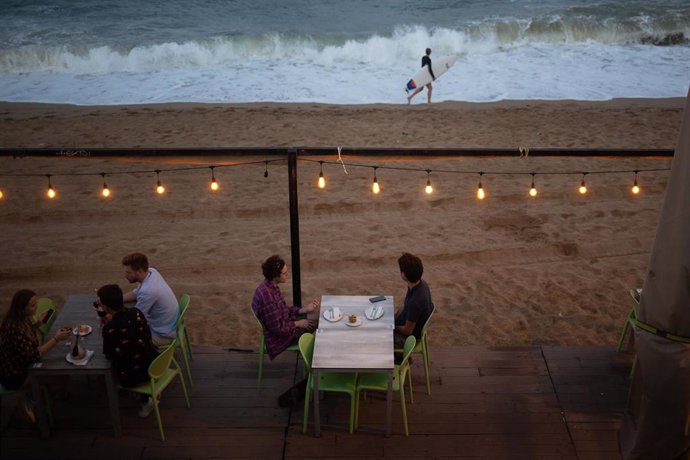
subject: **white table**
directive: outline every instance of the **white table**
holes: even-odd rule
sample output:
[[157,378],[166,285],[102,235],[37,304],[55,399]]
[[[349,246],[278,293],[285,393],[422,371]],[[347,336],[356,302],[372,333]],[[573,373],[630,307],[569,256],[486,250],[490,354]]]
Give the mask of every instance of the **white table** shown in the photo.
[[[313,397],[315,436],[320,436],[319,384],[319,372],[388,372],[388,382],[386,424],[386,436],[390,436],[391,430],[392,396],[392,383],[394,367],[394,343],[393,339],[394,323],[394,303],[393,296],[386,296],[386,300],[375,303],[384,310],[383,316],[373,321],[366,318],[365,310],[373,305],[368,299],[375,296],[336,296],[324,295],[321,300],[319,327],[316,332],[312,363],[312,369],[314,386]],[[337,322],[330,322],[323,318],[323,313],[334,307],[338,307],[343,313],[343,319]],[[349,314],[356,314],[362,322],[361,326],[353,327],[346,325]]]

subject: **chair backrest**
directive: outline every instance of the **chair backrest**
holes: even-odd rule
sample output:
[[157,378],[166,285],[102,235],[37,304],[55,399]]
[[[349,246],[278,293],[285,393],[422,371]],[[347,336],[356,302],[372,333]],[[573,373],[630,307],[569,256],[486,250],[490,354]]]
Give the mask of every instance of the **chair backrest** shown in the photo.
[[300,336],[299,341],[299,345],[300,353],[305,364],[305,369],[311,369],[311,363],[313,354],[314,342],[314,335],[311,333],[305,333]]
[[401,362],[400,367],[405,367],[412,352],[416,345],[416,339],[413,335],[409,335],[404,343],[403,354],[403,358]]
[[435,305],[436,304],[432,303],[432,310],[427,319],[422,329],[421,334],[422,339],[427,333],[428,327],[436,309]]
[[263,337],[263,334],[264,328],[262,323],[254,311],[253,308],[250,307],[250,309],[256,321],[260,331],[260,332]]
[[634,289],[630,289],[630,294],[633,300],[633,307],[632,305],[633,313],[636,318],[640,304],[641,298],[640,294],[638,294],[637,290]]
[[148,373],[152,380],[156,380],[161,378],[166,371],[170,368],[170,364],[173,358],[173,354],[175,350],[177,339],[175,339],[172,343],[165,348],[151,363],[148,369]]
[[183,318],[186,312],[190,302],[190,297],[188,294],[184,294],[180,297],[179,302],[179,316],[180,320]]

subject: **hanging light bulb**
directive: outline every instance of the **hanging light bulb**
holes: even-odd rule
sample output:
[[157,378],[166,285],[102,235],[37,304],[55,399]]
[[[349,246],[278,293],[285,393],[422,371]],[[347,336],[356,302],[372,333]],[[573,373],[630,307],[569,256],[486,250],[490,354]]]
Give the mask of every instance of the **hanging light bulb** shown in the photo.
[[634,177],[634,181],[633,185],[631,189],[632,193],[636,195],[639,194],[640,190],[640,188],[638,185],[638,179],[637,181],[638,175],[638,170],[634,171],[635,175]]
[[267,178],[268,176],[268,161],[265,162],[265,167],[264,178]]
[[374,167],[374,177],[372,185],[372,192],[375,194],[379,194],[380,192],[380,187],[378,183],[376,173],[377,167]]
[[532,178],[531,185],[529,192],[529,195],[532,197],[536,197],[538,193],[537,189],[536,188],[534,179],[535,177],[535,173],[531,173]]
[[157,183],[156,192],[160,195],[164,194],[166,190],[161,181],[160,180],[159,176],[160,170],[156,170]]
[[2,190],[0,188],[0,199],[3,199],[4,198],[4,194]]
[[430,194],[433,192],[433,188],[431,184],[430,177],[430,173],[431,171],[427,169],[427,183],[425,188],[425,192],[428,194]]
[[485,197],[485,192],[483,188],[481,179],[483,175],[483,171],[479,173],[480,176],[476,195],[479,200],[483,200]]
[[212,174],[210,185],[209,185],[211,190],[215,192],[215,191],[219,190],[219,185],[214,175],[214,166],[210,166],[211,172],[211,176]]
[[104,198],[108,198],[110,196],[111,192],[107,185],[105,181],[105,173],[101,173],[101,175],[104,181],[103,183],[103,187],[101,193],[101,194]]
[[46,176],[48,179],[48,184],[47,195],[49,199],[53,199],[57,196],[57,192],[53,189],[51,182],[51,175],[46,175]]
[[587,173],[583,173],[581,183],[579,189],[579,193],[583,195],[587,193],[587,188],[585,180],[585,177]]
[[317,184],[319,189],[324,189],[326,185],[326,182],[323,173],[323,169],[322,164],[323,166],[323,161],[320,161],[320,171],[318,180]]

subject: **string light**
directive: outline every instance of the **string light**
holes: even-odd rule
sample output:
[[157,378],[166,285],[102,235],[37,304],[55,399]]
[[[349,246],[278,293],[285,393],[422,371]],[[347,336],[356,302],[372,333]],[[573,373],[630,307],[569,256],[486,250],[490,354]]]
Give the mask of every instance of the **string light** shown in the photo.
[[372,185],[372,192],[375,194],[379,194],[380,192],[380,187],[377,180],[377,176],[376,173],[377,167],[374,167],[374,177]]
[[634,181],[633,185],[631,189],[632,193],[636,195],[639,194],[640,190],[640,188],[638,185],[638,172],[636,169],[634,172]]
[[323,161],[320,161],[320,171],[318,180],[317,184],[319,189],[324,189],[326,185],[326,182],[323,173]]
[[536,197],[538,193],[538,192],[535,185],[535,173],[530,173],[532,177],[530,190],[529,191],[529,195],[532,197]]
[[483,188],[481,179],[484,173],[483,172],[479,172],[479,181],[476,195],[479,200],[482,200],[486,197],[485,192]]
[[4,194],[2,190],[0,188],[0,199],[3,199],[4,198]]
[[426,170],[427,174],[427,183],[425,189],[425,190],[427,194],[431,194],[433,192],[433,188],[431,184],[430,178],[430,174],[431,170],[428,169]]
[[111,194],[111,192],[107,185],[105,181],[105,173],[101,173],[101,175],[104,181],[103,183],[103,187],[101,193],[101,194],[104,198],[108,198]]
[[51,182],[51,175],[49,174],[45,176],[48,178],[48,184],[47,195],[49,199],[53,199],[57,196],[57,192],[53,189]]
[[578,188],[579,193],[583,195],[587,193],[587,188],[585,180],[585,176],[588,174],[585,172],[586,173],[582,173],[582,178],[581,183],[579,189]]
[[268,161],[265,162],[265,167],[264,178],[267,178],[268,176]]
[[164,186],[162,184],[159,177],[160,170],[155,170],[156,174],[157,182],[156,192],[160,195],[164,194],[166,190]]
[[219,190],[219,185],[214,175],[214,166],[210,166],[211,172],[211,176],[210,189],[215,192],[215,191]]

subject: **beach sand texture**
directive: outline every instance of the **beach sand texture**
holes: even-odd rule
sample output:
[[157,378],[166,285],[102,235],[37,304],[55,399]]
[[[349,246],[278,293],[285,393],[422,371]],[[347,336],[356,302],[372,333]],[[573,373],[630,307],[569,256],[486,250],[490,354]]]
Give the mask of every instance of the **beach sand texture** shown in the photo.
[[[96,107],[0,103],[0,146],[5,147],[241,147],[304,146],[401,147],[515,147],[516,158],[344,157],[345,162],[437,170],[522,171],[521,175],[485,175],[482,181],[489,197],[481,203],[474,197],[478,176],[431,173],[435,193],[425,195],[426,173],[378,169],[381,195],[371,194],[372,169],[324,165],[328,188],[317,190],[318,163],[301,161],[298,165],[303,301],[325,294],[392,294],[399,308],[406,293],[395,260],[405,250],[421,256],[438,310],[429,340],[440,345],[614,344],[630,307],[628,291],[643,282],[669,172],[640,173],[641,195],[631,196],[632,174],[589,175],[587,196],[578,195],[579,174],[537,176],[538,198],[528,198],[530,171],[586,171],[670,168],[670,159],[517,158],[517,147],[674,148],[686,100],[616,100],[607,102],[545,101],[510,101],[486,104],[444,103],[427,106],[339,106],[312,104],[203,105],[184,104]],[[275,158],[259,156],[237,158],[196,156],[181,158],[0,158],[2,174],[56,174],[52,181],[60,196],[54,201],[45,200],[46,177],[0,177],[5,197],[0,203],[1,254],[0,308],[4,314],[14,290],[27,287],[62,304],[70,293],[87,292],[112,281],[129,290],[119,260],[133,250],[145,252],[178,294],[189,293],[192,299],[187,323],[194,342],[229,347],[255,347],[259,336],[249,308],[254,289],[261,280],[260,263],[275,252],[290,260],[290,243],[286,165],[272,162],[264,179],[264,163],[215,169],[222,190],[214,194],[208,191],[209,169],[161,174],[170,193],[155,196],[155,173],[111,175],[106,178],[114,196],[106,202],[98,194],[103,180],[98,176],[59,177],[59,173],[90,173],[163,169],[191,165],[223,165]],[[280,286],[287,300],[292,298],[290,283]],[[309,159],[335,160],[334,155]]]

